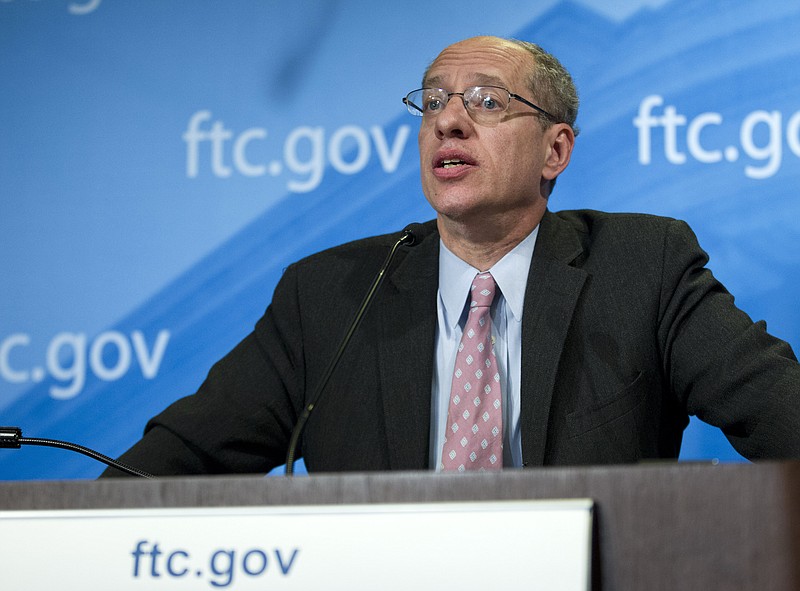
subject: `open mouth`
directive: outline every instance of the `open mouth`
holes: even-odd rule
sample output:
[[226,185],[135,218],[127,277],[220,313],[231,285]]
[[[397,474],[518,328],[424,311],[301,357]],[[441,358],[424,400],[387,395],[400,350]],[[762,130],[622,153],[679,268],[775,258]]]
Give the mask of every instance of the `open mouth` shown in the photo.
[[474,160],[463,154],[455,153],[448,154],[443,154],[436,159],[434,167],[440,169],[452,169],[457,167],[470,166],[476,165],[475,164]]
[[459,159],[446,159],[441,162],[441,168],[450,168],[458,166],[462,166],[468,164],[464,161]]

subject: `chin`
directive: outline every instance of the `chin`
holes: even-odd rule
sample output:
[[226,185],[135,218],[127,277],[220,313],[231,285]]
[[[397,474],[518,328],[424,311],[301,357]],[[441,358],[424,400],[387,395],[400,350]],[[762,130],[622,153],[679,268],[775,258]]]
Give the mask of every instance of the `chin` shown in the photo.
[[431,195],[433,196],[428,198],[429,203],[433,206],[436,211],[443,213],[447,211],[457,212],[459,210],[468,210],[486,204],[486,198],[481,196],[482,192],[462,186],[443,186],[439,185],[430,193],[426,192],[426,196]]

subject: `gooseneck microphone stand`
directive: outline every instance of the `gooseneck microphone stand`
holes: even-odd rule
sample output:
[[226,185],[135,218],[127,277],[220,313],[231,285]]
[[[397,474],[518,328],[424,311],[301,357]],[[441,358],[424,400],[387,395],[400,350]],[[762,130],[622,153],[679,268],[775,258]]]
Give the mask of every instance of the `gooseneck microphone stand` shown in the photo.
[[365,296],[356,314],[338,348],[305,408],[300,415],[291,435],[286,458],[286,476],[291,477],[294,472],[294,463],[300,438],[311,413],[319,400],[340,359],[384,278],[386,273],[398,249],[402,245],[414,246],[418,241],[416,231],[422,224],[414,223],[404,229],[399,239],[395,242]]
[[56,440],[40,438],[27,438],[22,436],[22,430],[18,427],[0,427],[0,448],[18,449],[23,445],[29,445],[50,447],[68,450],[74,452],[80,453],[130,475],[145,478],[154,478],[153,475],[127,465],[86,447],[76,444],[68,442]]

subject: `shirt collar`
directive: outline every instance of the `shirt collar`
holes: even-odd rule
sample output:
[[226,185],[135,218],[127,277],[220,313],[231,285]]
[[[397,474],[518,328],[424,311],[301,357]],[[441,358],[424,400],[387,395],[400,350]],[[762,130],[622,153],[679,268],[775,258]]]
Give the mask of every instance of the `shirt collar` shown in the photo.
[[[514,319],[519,323],[522,319],[523,306],[528,273],[539,228],[538,224],[533,231],[489,270],[500,290]],[[439,274],[439,294],[443,307],[445,324],[453,328],[459,323],[473,278],[480,271],[459,258],[448,249],[440,239]]]

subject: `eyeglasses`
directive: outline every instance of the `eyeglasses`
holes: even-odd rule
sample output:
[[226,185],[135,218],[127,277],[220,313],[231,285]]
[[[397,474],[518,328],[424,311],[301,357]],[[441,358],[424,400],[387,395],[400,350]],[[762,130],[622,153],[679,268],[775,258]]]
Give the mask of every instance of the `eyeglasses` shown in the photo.
[[412,115],[428,118],[433,118],[445,109],[451,97],[455,95],[461,96],[465,107],[472,119],[477,123],[485,125],[496,125],[509,107],[512,99],[517,100],[530,107],[554,122],[558,122],[557,118],[528,100],[501,87],[491,86],[476,86],[467,88],[462,92],[452,92],[439,88],[421,88],[411,92],[402,100]]

